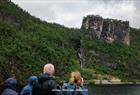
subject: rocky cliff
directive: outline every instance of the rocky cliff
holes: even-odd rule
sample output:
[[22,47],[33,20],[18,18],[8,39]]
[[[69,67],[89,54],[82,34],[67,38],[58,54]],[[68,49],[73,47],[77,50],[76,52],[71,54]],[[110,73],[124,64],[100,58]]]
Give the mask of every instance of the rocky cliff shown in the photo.
[[89,33],[85,33],[91,36],[89,37],[92,39],[97,39],[104,42],[113,43],[113,42],[122,43],[129,45],[130,44],[129,33],[129,23],[128,21],[124,21],[113,19],[105,19],[100,16],[96,15],[89,15],[86,17],[84,17],[82,24],[82,28],[81,26],[82,31],[85,31]]

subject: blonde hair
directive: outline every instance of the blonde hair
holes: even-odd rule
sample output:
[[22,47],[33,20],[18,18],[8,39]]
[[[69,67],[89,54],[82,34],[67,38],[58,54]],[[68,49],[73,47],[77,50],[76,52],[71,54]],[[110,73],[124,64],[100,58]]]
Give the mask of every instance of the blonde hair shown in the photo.
[[76,71],[71,73],[70,84],[73,84],[78,82],[78,80],[81,80],[81,75],[79,71]]

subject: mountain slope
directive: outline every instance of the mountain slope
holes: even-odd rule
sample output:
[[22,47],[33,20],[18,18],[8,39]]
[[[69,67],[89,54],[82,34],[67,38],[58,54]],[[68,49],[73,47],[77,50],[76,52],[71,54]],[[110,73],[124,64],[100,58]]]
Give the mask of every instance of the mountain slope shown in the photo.
[[131,42],[130,46],[124,45],[125,44],[114,43],[116,44],[102,43],[101,42],[94,40],[94,41],[90,39],[87,37],[83,37],[82,42],[82,46],[84,50],[85,56],[85,64],[87,68],[90,68],[103,74],[108,74],[114,76],[116,76],[124,80],[128,80],[132,81],[135,80],[139,80],[140,76],[139,69],[140,71],[140,43],[140,30],[135,29],[131,28],[130,31],[131,38]]
[[[31,75],[37,75],[41,73],[43,67],[45,63],[51,62],[55,65],[56,69],[57,80],[61,80],[68,79],[70,72],[74,70],[80,70],[84,78],[88,80],[97,78],[98,80],[100,73],[104,78],[108,78],[108,76],[115,76],[125,80],[132,80],[136,79],[136,80],[140,78],[140,72],[139,74],[140,66],[140,35],[140,30],[132,28],[130,30],[131,41],[130,46],[128,46],[121,44],[113,44],[101,43],[95,40],[88,39],[88,37],[83,36],[79,29],[68,28],[58,24],[50,23],[43,21],[38,18],[32,16],[27,12],[8,0],[3,0],[5,1],[0,1],[0,84],[6,78],[10,76],[15,76],[19,80],[19,84],[25,82],[26,78]],[[85,52],[85,60],[86,66],[81,69],[80,67],[79,60],[77,56],[77,51],[81,46]],[[102,64],[102,62],[109,61],[109,64]],[[101,61],[99,59],[103,59]]]
[[78,29],[72,29],[56,24],[52,23],[48,23],[32,16],[11,2],[6,2],[6,1],[0,3],[0,60],[0,72],[1,80],[6,77],[11,76],[14,74],[16,78],[20,80],[20,82],[25,81],[25,79],[29,76],[33,74],[37,75],[41,73],[43,67],[45,63],[52,62],[56,67],[56,72],[58,76],[62,76],[63,74],[63,77],[67,76],[70,72],[72,70],[76,67],[73,66],[77,66],[79,65],[78,60],[76,56],[76,51],[78,42],[80,38],[80,33]]

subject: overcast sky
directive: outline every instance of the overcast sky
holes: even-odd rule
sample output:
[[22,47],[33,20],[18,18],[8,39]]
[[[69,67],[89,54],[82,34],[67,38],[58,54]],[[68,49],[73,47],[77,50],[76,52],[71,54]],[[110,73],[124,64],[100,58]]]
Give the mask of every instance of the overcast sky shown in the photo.
[[100,15],[105,18],[112,18],[117,19],[126,20],[130,21],[130,26],[138,28],[139,27],[140,29],[140,0],[10,0],[17,4],[21,7],[27,11],[32,15],[37,17],[43,20],[45,20],[49,22],[54,22],[70,27],[76,27],[80,28],[81,26],[82,20],[84,16],[91,14]]

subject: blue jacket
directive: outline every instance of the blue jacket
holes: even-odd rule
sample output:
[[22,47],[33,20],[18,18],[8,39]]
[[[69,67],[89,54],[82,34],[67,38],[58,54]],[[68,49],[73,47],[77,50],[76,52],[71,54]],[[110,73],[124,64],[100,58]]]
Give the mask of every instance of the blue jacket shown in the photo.
[[31,95],[32,93],[33,84],[37,79],[37,77],[35,76],[31,76],[28,81],[29,81],[27,85],[23,88],[20,94],[21,95]]
[[1,95],[18,95],[18,94],[15,90],[17,82],[16,80],[12,78],[8,78],[4,83],[5,89],[2,93]]
[[67,81],[63,84],[62,89],[62,93],[65,95],[88,95],[86,90],[84,86],[79,86],[75,83],[76,84],[70,84],[69,81]]
[[21,95],[31,95],[32,91],[32,86],[33,85],[29,84],[25,86],[22,90],[20,94]]

